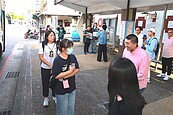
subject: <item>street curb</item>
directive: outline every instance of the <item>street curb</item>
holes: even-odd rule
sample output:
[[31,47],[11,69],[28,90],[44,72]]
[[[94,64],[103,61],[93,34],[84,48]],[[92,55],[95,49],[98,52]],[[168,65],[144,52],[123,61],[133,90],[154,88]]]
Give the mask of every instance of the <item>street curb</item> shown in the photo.
[[20,69],[20,73],[19,77],[17,81],[16,89],[16,93],[14,99],[14,103],[12,109],[12,115],[31,115],[32,113],[32,99],[31,92],[32,94],[31,87],[31,80],[30,63],[31,59],[30,58],[30,52],[28,46],[29,45],[25,45],[23,53],[22,60],[26,60],[25,61],[21,61]]

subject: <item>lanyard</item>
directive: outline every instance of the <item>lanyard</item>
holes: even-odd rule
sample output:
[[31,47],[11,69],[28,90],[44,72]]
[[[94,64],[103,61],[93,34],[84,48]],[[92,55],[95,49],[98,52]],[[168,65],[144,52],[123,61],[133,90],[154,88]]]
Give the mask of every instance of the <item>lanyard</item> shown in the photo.
[[52,49],[47,45],[50,50],[52,51],[55,45],[55,42],[52,48]]
[[50,50],[49,57],[53,57],[54,56],[53,51],[52,51],[55,45],[55,43],[52,48],[52,49],[47,45]]

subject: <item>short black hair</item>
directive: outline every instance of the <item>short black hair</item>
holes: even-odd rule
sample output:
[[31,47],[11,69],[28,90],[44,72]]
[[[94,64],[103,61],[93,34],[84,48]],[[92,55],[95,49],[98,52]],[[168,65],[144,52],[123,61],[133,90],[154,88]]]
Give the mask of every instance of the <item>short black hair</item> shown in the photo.
[[107,26],[105,25],[102,26],[103,30],[106,30]]
[[65,49],[73,46],[73,42],[72,41],[67,39],[63,39],[60,43],[60,48],[59,49],[62,53],[62,48],[66,48]]
[[142,27],[138,26],[135,28],[139,28],[142,32]]
[[47,28],[51,27],[49,26],[51,25],[47,25]]
[[130,34],[126,36],[126,39],[131,40],[132,43],[137,43],[138,45],[138,37],[134,34]]

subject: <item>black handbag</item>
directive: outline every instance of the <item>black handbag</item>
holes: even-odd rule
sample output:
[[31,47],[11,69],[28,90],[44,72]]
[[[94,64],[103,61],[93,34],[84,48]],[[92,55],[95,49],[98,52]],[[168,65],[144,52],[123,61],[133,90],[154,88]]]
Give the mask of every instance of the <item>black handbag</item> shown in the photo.
[[50,89],[54,89],[56,85],[56,80],[54,76],[53,75],[50,79],[49,83],[49,87]]
[[[52,76],[50,79],[49,83],[49,87],[50,89],[54,89],[56,85],[57,81],[53,75]],[[68,63],[66,71],[69,69],[70,63],[70,54],[68,57]]]

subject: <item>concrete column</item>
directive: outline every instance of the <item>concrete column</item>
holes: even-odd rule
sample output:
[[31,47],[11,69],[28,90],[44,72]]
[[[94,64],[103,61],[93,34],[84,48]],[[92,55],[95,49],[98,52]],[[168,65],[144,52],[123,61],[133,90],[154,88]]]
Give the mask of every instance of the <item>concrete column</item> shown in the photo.
[[93,15],[91,14],[89,14],[89,24],[92,29],[93,18]]
[[77,27],[76,27],[78,32],[80,36],[80,40],[82,44],[83,42],[83,30],[85,29],[84,26],[83,21],[85,17],[84,13],[79,19],[78,17]]
[[88,12],[87,13],[87,8],[86,6],[85,13],[85,30],[87,27],[87,16],[88,18],[87,14]]
[[51,25],[51,17],[52,16],[48,15],[46,17],[46,26],[49,25]]
[[136,8],[132,9],[126,8],[128,9],[123,10],[121,19],[121,23],[120,27],[121,31],[120,40],[119,50],[119,54],[121,57],[124,49],[124,44],[123,42],[125,38],[128,34],[130,34],[134,33],[135,20],[136,12]]
[[51,24],[52,29],[55,29],[57,26],[57,21],[58,23],[57,18],[57,16],[51,16],[51,21],[52,19]]
[[136,8],[132,8],[134,9],[127,9],[123,10],[122,14],[121,12],[122,16],[121,18],[122,20],[123,21],[135,21],[136,13]]

